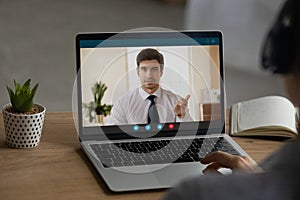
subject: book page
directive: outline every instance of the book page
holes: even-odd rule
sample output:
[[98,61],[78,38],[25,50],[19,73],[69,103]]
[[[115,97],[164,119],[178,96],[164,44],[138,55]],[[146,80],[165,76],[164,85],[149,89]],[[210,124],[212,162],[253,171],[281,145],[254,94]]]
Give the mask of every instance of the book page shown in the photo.
[[239,131],[261,127],[272,126],[282,126],[290,129],[294,132],[296,132],[296,128],[295,123],[296,123],[295,116],[296,112],[293,104],[287,99],[283,97],[277,96],[269,96],[238,103],[238,108],[237,131]]

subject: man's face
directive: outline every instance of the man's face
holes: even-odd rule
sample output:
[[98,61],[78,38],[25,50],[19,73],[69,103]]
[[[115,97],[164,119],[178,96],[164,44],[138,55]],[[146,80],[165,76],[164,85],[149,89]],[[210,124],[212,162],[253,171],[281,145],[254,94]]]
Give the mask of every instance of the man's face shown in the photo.
[[137,68],[137,73],[140,79],[141,84],[143,89],[147,91],[147,90],[151,90],[155,91],[159,86],[160,77],[162,76],[163,72],[160,67],[160,65],[158,61],[156,60],[147,60],[140,62],[140,64]]

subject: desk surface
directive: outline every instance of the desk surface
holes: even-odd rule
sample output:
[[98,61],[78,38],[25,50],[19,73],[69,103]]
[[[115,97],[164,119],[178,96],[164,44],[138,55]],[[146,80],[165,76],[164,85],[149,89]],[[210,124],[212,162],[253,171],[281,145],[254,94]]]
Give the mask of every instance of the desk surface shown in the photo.
[[[148,199],[159,199],[164,194],[165,190],[144,191],[124,193],[118,194],[110,192],[101,178],[83,153],[78,142],[77,134],[71,113],[46,113],[45,122],[41,141],[38,147],[31,149],[17,149],[9,148],[5,143],[4,127],[3,123],[2,114],[0,114],[0,193],[1,199],[64,199],[139,199],[147,200]],[[255,161],[259,162],[272,152],[279,148],[284,142],[258,139],[242,138],[235,137],[233,138]]]

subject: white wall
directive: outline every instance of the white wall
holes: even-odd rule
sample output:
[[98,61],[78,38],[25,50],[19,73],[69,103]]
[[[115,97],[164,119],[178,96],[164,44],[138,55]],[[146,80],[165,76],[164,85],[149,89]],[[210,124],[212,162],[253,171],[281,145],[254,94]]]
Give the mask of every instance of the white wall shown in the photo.
[[93,101],[93,97],[91,89],[95,83],[100,81],[106,84],[108,88],[103,98],[103,103],[112,104],[114,100],[111,98],[116,96],[120,96],[129,89],[128,82],[128,78],[127,73],[128,69],[126,57],[127,53],[126,48],[97,48],[93,49],[83,49],[82,52],[81,57],[83,61],[81,69],[82,79],[82,88],[83,102],[86,103]]

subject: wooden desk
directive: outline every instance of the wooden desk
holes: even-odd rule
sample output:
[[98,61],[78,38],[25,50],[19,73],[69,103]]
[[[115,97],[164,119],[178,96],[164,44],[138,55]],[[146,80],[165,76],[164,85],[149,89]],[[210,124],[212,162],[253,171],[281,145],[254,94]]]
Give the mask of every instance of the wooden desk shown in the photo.
[[[83,153],[78,142],[77,135],[74,125],[71,113],[46,113],[45,122],[41,141],[38,147],[31,149],[17,149],[9,148],[5,143],[4,127],[3,123],[2,114],[0,114],[0,197],[5,200],[12,199],[85,199],[131,199],[129,200],[140,199],[146,200],[160,199],[165,190],[131,192],[118,194],[110,192],[101,178],[97,173]],[[255,161],[259,162],[269,154],[281,146],[284,142],[244,138],[234,138]]]

